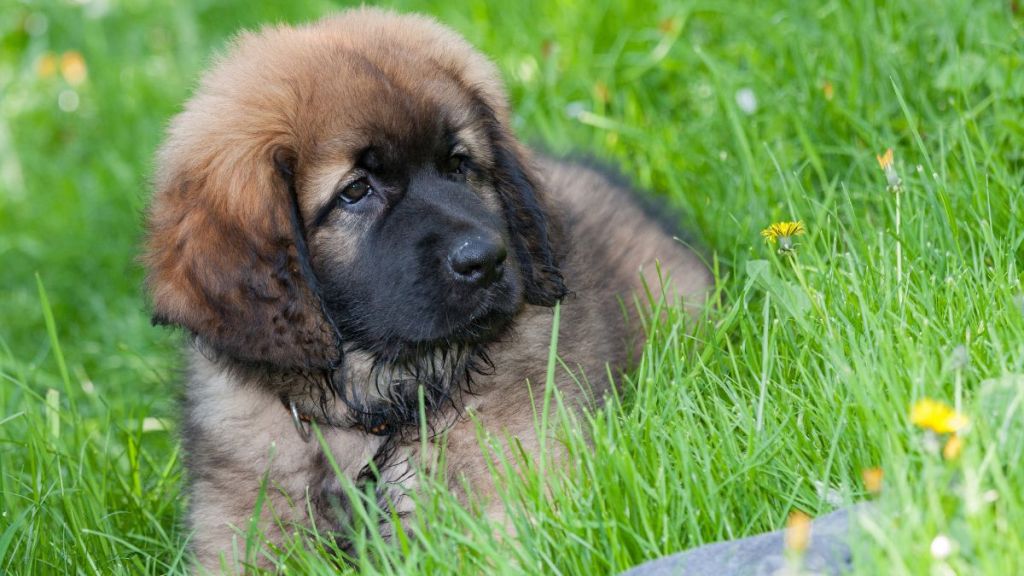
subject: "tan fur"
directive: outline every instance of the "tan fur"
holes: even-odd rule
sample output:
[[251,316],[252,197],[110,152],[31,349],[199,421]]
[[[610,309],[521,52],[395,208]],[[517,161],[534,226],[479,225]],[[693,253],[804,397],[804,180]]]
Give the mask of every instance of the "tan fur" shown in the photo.
[[[469,113],[468,89],[477,91],[506,131],[510,114],[495,66],[454,33],[427,18],[359,8],[304,27],[275,27],[239,36],[226,56],[215,64],[181,114],[173,120],[159,155],[145,260],[154,308],[160,320],[184,327],[197,336],[197,348],[191,352],[185,428],[190,454],[192,546],[199,563],[208,570],[240,569],[247,527],[264,477],[268,498],[258,522],[272,541],[284,538],[279,526],[315,524],[323,531],[339,528],[325,497],[342,493],[317,442],[303,442],[280,398],[283,394],[305,405],[322,399],[307,397],[305,380],[294,371],[325,369],[336,359],[334,336],[301,272],[290,225],[288,194],[274,170],[275,155],[286,153],[303,158],[297,177],[301,217],[310,221],[352,167],[366,136],[359,130],[371,119],[397,138],[440,106],[455,116]],[[644,280],[657,289],[656,262],[671,280],[666,295],[698,314],[712,281],[704,264],[638,209],[630,193],[589,168],[531,155],[513,140],[506,142],[537,176],[569,295],[563,300],[559,354],[589,382],[598,401],[608,388],[607,369],[619,374],[639,352],[642,339],[635,313],[624,323],[619,299],[631,302]],[[494,374],[478,377],[460,409],[473,411],[490,433],[517,438],[527,450],[536,453],[541,443],[534,428],[528,379],[538,394],[545,377],[553,309],[524,304],[511,332],[490,348]],[[447,478],[458,493],[465,483],[488,504],[489,515],[501,516],[471,418],[461,413],[429,415],[445,425]],[[352,416],[338,398],[328,398],[324,437],[344,476],[354,481],[386,440],[349,425]],[[419,454],[419,438],[409,433],[392,440],[397,456],[378,482],[388,503],[401,513],[412,513],[411,501],[401,495],[416,488],[411,469],[437,456]],[[360,248],[358,223],[311,237],[312,252],[343,262]],[[491,169],[496,144],[479,125],[469,125],[459,136],[485,170]],[[559,370],[556,382],[573,407],[591,404],[569,374]],[[371,361],[356,355],[346,359],[346,382],[365,382]],[[494,213],[501,212],[498,192],[482,182],[474,185]],[[367,387],[352,394],[376,394]]]

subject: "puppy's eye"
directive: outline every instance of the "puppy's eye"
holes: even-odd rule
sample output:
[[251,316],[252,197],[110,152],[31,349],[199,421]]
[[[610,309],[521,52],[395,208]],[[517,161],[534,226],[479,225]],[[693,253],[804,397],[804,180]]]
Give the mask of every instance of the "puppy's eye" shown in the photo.
[[339,200],[346,204],[353,204],[359,201],[374,190],[367,180],[364,178],[355,181],[344,187],[339,194]]
[[461,154],[454,154],[446,160],[443,168],[445,173],[449,175],[465,175],[468,171],[468,157]]

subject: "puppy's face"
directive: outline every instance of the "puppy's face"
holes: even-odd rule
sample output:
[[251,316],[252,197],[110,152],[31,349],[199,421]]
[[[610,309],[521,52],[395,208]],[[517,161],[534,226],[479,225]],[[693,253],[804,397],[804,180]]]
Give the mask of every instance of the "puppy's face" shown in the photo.
[[300,201],[312,265],[319,280],[327,310],[349,343],[388,358],[446,343],[478,343],[490,339],[511,320],[524,301],[520,265],[514,255],[513,232],[496,188],[501,182],[495,166],[496,142],[488,132],[489,111],[440,69],[430,70],[430,63],[412,61],[390,63],[390,68],[355,66],[343,61],[330,81],[315,88],[321,103],[299,113],[318,117],[316,134],[310,134],[303,151],[287,159]]
[[229,53],[205,76],[198,92],[172,124],[160,154],[145,258],[157,321],[185,326],[209,344],[241,360],[304,368],[330,365],[337,359],[339,342],[393,361],[425,349],[489,341],[512,319],[524,303],[552,306],[565,292],[548,229],[543,198],[518,143],[507,129],[507,105],[493,66],[450,31],[425,18],[362,9],[305,28],[277,28],[241,36]]

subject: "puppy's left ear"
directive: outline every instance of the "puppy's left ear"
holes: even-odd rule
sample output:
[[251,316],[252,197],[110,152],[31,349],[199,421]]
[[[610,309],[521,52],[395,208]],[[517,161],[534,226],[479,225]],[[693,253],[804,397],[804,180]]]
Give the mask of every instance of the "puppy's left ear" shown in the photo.
[[525,291],[525,300],[531,304],[552,307],[568,293],[560,268],[556,248],[556,234],[552,230],[539,181],[526,159],[526,155],[520,144],[502,128],[496,125],[492,131],[492,140],[494,144],[495,184],[503,205],[506,219],[510,228],[514,248],[522,273]]

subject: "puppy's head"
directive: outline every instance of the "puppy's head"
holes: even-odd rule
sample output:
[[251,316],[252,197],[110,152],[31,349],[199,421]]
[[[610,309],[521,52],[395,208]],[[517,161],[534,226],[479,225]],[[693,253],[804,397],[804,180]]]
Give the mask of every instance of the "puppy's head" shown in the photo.
[[508,108],[495,67],[458,36],[427,18],[360,9],[303,28],[280,27],[242,35],[204,77],[197,92],[171,124],[157,161],[156,187],[149,213],[145,261],[156,321],[184,326],[215,348],[242,360],[302,368],[325,367],[338,358],[337,334],[348,344],[394,359],[425,347],[486,342],[511,320],[524,303],[551,306],[566,293],[545,219],[544,200],[521,148],[508,129]]

